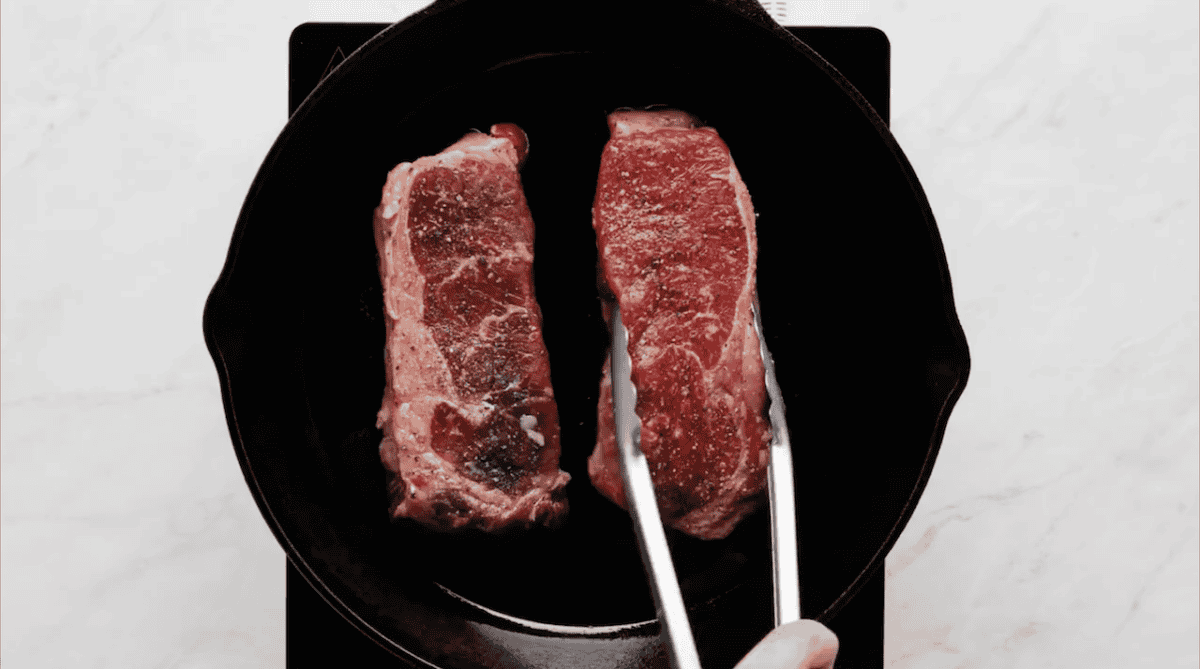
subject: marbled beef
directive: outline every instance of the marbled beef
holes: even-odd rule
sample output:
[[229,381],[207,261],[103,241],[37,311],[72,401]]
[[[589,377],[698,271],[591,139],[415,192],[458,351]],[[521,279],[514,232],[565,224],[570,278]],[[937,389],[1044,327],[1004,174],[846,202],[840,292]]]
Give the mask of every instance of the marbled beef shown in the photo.
[[558,420],[531,273],[534,229],[517,171],[526,149],[525,133],[510,123],[491,127],[491,135],[471,133],[439,154],[396,166],[389,174],[373,220],[385,301],[387,383],[377,423],[384,433],[379,453],[389,474],[390,512],[444,531],[473,526],[485,531],[559,522],[567,512],[565,486],[570,477],[558,468],[560,449]]
[[[765,388],[758,339],[752,325],[751,304],[755,289],[756,246],[755,217],[748,193],[721,138],[713,128],[698,127],[694,118],[680,111],[616,112],[609,117],[611,137],[603,152],[593,213],[603,279],[619,305],[629,336],[633,383],[637,393],[636,412],[641,422],[641,447],[648,458],[664,523],[702,539],[722,539],[761,502],[766,480],[770,427],[764,416]],[[606,362],[600,392],[597,445],[587,464],[594,487],[618,504],[627,508],[616,449],[610,371]]]

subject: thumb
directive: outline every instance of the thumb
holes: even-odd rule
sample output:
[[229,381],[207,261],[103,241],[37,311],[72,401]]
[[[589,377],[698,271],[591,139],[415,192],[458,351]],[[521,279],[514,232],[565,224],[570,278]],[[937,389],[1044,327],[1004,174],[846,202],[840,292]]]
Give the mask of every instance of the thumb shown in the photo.
[[827,627],[813,620],[800,620],[777,627],[754,647],[734,669],[832,669],[838,650],[838,639]]

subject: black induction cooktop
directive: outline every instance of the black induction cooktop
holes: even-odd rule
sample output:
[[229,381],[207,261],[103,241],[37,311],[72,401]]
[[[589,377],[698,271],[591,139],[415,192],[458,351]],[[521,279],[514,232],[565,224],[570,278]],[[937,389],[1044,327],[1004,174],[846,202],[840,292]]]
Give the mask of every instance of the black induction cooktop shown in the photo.
[[[288,669],[336,666],[372,668],[413,667],[379,646],[343,618],[320,597],[289,561],[287,565],[286,652]],[[885,35],[877,29],[864,27],[787,27],[788,31],[806,43],[848,78],[887,123],[890,115],[890,45]],[[389,25],[381,23],[306,23],[294,29],[289,45],[289,75],[288,114],[292,114],[319,82],[361,45]],[[882,668],[883,660],[884,572],[878,568],[853,598],[826,623],[840,637],[839,669]]]

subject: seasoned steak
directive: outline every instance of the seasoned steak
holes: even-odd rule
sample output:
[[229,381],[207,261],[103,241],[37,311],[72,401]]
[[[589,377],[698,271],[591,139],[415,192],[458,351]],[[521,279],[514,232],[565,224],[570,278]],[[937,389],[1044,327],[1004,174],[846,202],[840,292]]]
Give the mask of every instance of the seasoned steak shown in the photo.
[[559,522],[567,512],[565,486],[570,477],[558,468],[560,450],[558,418],[532,279],[533,224],[517,172],[526,150],[525,134],[514,124],[493,125],[490,135],[471,133],[439,154],[396,166],[389,174],[373,221],[385,302],[387,383],[376,425],[384,431],[379,453],[389,474],[390,511],[393,518],[409,518],[442,531],[473,527],[486,531]]
[[[712,128],[698,127],[694,118],[680,111],[617,112],[609,116],[611,137],[603,152],[593,213],[603,279],[618,305],[629,336],[633,383],[637,394],[636,412],[641,422],[641,447],[648,458],[664,523],[702,539],[722,539],[761,502],[766,480],[770,427],[764,416],[764,372],[750,310],[755,287],[756,246],[755,217],[748,194],[725,144]],[[597,444],[588,462],[590,479],[598,490],[619,505],[627,508],[616,448],[610,369],[606,362],[601,383]]]

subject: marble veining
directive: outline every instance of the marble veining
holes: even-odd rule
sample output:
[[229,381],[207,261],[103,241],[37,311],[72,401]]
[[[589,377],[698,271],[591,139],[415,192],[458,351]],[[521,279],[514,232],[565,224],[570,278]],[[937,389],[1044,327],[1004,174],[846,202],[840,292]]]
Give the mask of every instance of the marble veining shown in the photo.
[[[886,663],[891,668],[1199,667],[1200,593],[1198,498],[1200,389],[1197,205],[1198,23],[1197,3],[1055,2],[968,3],[895,1],[770,3],[785,23],[874,25],[892,40],[893,131],[921,180],[938,221],[973,359],[971,380],[952,417],[928,489],[886,564]],[[283,667],[284,557],[249,494],[230,445],[214,369],[201,340],[200,311],[225,257],[233,225],[254,173],[286,119],[287,39],[306,19],[395,20],[421,3],[55,2],[0,3],[0,488],[0,658],[13,667]]]

